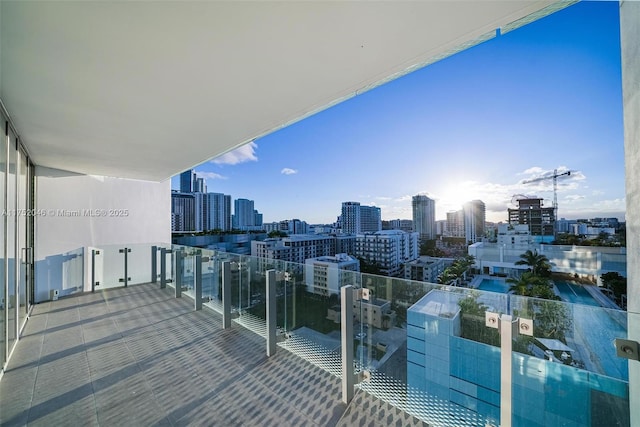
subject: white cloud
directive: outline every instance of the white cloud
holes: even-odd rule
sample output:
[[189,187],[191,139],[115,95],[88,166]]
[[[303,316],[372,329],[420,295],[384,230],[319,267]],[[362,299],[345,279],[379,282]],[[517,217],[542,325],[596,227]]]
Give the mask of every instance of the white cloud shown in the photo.
[[252,161],[257,161],[258,159],[255,151],[258,147],[255,142],[250,142],[246,144],[211,160],[212,163],[219,164],[235,165],[236,164]]
[[299,173],[298,172],[297,170],[290,168],[284,168],[281,170],[281,174],[287,175],[291,175]]
[[545,170],[537,166],[535,166],[530,168],[529,168],[522,172],[518,173],[518,175],[539,175],[545,172]]
[[228,178],[227,177],[214,172],[195,171],[196,175],[203,178],[207,179],[216,180],[225,180]]

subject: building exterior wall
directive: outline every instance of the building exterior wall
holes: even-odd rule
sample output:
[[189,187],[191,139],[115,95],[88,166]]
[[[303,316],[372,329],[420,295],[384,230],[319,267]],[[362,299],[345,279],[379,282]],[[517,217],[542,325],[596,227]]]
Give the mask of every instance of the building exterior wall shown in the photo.
[[342,230],[343,233],[361,233],[361,217],[360,212],[361,206],[359,202],[343,202],[341,214]]
[[346,254],[342,253],[334,256],[327,256],[312,258],[305,260],[305,269],[306,273],[305,278],[306,287],[308,292],[324,296],[339,295],[341,286],[356,284],[356,276],[353,272],[359,272],[360,264],[358,260]]
[[417,195],[412,197],[412,206],[414,230],[419,233],[419,238],[422,240],[431,240],[436,238],[435,215],[435,200],[423,195]]
[[465,237],[468,244],[475,243],[483,238],[485,233],[486,209],[485,204],[480,200],[474,200],[464,204],[463,208]]
[[399,230],[386,230],[380,232],[356,235],[355,256],[364,259],[370,263],[375,263],[379,265],[385,275],[396,277],[403,275],[403,271],[402,264],[414,260],[418,258],[418,233],[406,233]]
[[554,239],[555,233],[555,213],[553,207],[543,207],[543,199],[537,198],[524,198],[518,200],[518,207],[514,209],[508,209],[508,213],[509,223],[513,225],[518,224],[524,224],[528,226],[531,234],[536,242],[549,242]]
[[437,283],[438,277],[445,269],[445,260],[441,258],[437,258],[422,256],[418,259],[404,264],[404,278],[408,280],[422,281],[432,283]]
[[575,274],[598,281],[602,274],[608,272],[617,272],[627,278],[627,248],[611,247],[579,246],[545,245],[539,244],[505,246],[497,244],[479,242],[468,247],[468,254],[475,256],[475,266],[482,271],[488,269],[488,273],[504,273],[513,275],[528,268],[523,265],[514,265],[517,261],[521,260],[520,255],[529,250],[536,251],[546,256],[551,264],[553,272],[558,272]]
[[457,211],[446,212],[447,221],[446,219],[446,229],[444,232],[444,236],[449,237],[454,237],[458,238],[465,237],[465,230],[464,213],[461,209]]
[[381,212],[380,208],[373,206],[360,206],[360,230],[357,232],[376,232],[382,230],[381,216]]
[[331,256],[335,255],[335,242],[333,238],[328,236],[304,235],[296,235],[283,238],[270,238],[263,241],[251,241],[251,255],[260,259],[259,264],[260,271],[262,271],[275,260],[287,261],[299,264],[300,270],[307,259],[325,256]]
[[171,192],[171,211],[174,215],[175,220],[171,229],[171,231],[181,232],[182,231],[196,231],[195,214],[196,204],[194,196],[192,193]]
[[243,198],[234,200],[233,228],[242,230],[243,229],[247,229],[254,226],[255,222],[254,209],[254,200],[242,199]]
[[[35,216],[35,238],[38,243],[35,248],[35,301],[49,300],[49,291],[54,289],[63,290],[62,275],[51,274],[61,267],[57,264],[65,253],[85,247],[97,247],[114,244],[162,243],[169,246],[171,239],[171,189],[169,180],[159,183],[126,179],[83,175],[65,171],[36,166],[36,207],[53,213],[52,215]],[[61,214],[54,214],[58,211],[81,212],[86,209],[107,211],[106,216],[65,216]]]

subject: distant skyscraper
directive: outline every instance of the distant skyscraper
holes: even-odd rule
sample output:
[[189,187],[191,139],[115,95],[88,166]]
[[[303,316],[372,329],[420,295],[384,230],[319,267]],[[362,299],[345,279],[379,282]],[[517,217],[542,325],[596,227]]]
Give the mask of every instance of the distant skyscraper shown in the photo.
[[518,207],[515,209],[508,208],[508,212],[509,224],[513,225],[518,224],[524,224],[528,226],[535,243],[546,243],[554,240],[555,222],[555,209],[552,207],[543,207],[543,199],[535,197],[533,198],[523,197],[518,200]]
[[424,195],[417,195],[412,197],[413,224],[414,222],[415,231],[418,232],[421,240],[432,240],[436,238],[435,213],[435,201]]
[[233,227],[240,230],[255,226],[254,202],[255,201],[241,198],[234,201]]
[[204,198],[203,209],[204,207],[203,216],[205,221],[204,226],[204,230],[215,230],[228,231],[232,229],[231,218],[231,196],[220,193],[206,193]]
[[254,201],[246,199],[236,199],[234,202],[234,214],[232,218],[233,228],[241,230],[258,230],[262,228],[263,224],[263,214],[254,209]]
[[379,207],[371,206],[360,206],[360,232],[364,233],[369,232],[376,232],[382,230],[381,214],[381,210]]
[[257,227],[262,227],[263,223],[263,217],[262,213],[261,213],[256,210],[254,210],[254,226]]
[[187,170],[180,174],[180,193],[189,193],[193,192],[194,184],[193,186],[194,180],[194,170]]
[[465,237],[465,219],[463,210],[458,210],[456,211],[451,211],[446,213],[446,228],[445,237],[452,237],[461,238]]
[[360,219],[360,212],[361,206],[359,202],[342,202],[341,224],[343,233],[359,233],[361,228]]
[[381,211],[379,207],[371,206],[364,206],[357,202],[343,202],[342,205],[341,224],[343,233],[353,233],[376,232],[382,230]]
[[204,178],[199,177],[196,175],[194,175],[193,193],[194,192],[206,193],[207,191],[206,183]]
[[173,231],[177,232],[184,231],[196,231],[195,216],[195,200],[193,194],[176,192],[172,192],[171,196],[172,216]]
[[463,207],[464,223],[465,237],[468,244],[476,243],[478,241],[485,235],[486,209],[484,202],[480,200],[474,200],[464,204]]

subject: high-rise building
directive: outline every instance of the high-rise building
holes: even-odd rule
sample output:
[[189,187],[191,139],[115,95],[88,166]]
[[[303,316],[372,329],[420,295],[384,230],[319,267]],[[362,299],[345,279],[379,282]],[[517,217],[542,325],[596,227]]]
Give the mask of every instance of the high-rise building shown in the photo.
[[342,213],[340,219],[343,234],[344,233],[353,233],[374,232],[382,230],[381,211],[379,207],[362,205],[358,202],[342,202]]
[[361,229],[361,218],[360,214],[361,206],[359,202],[348,202],[342,202],[342,212],[340,218],[341,226],[343,233],[359,233]]
[[401,230],[407,232],[412,232],[413,230],[413,222],[412,220],[404,219],[396,219],[388,221],[389,225],[389,229],[394,229]]
[[220,193],[208,193],[204,195],[203,211],[204,223],[203,230],[215,230],[228,231],[232,229],[231,218],[231,196]]
[[172,192],[171,197],[171,203],[172,223],[173,225],[172,232],[191,231],[196,231],[195,216],[195,199],[193,194],[177,192]]
[[189,193],[193,192],[194,175],[194,171],[190,169],[190,170],[185,171],[180,174],[180,193]]
[[517,200],[518,202],[518,207],[514,209],[508,208],[508,219],[510,225],[522,224],[527,225],[534,242],[539,243],[550,242],[554,240],[555,222],[555,214],[553,206],[544,207],[543,198],[521,198]]
[[356,256],[370,263],[379,265],[383,274],[394,277],[400,277],[403,273],[403,264],[410,261],[417,259],[419,255],[418,244],[418,232],[407,233],[399,230],[385,230],[373,233],[362,234],[356,235],[355,252]]
[[234,200],[233,228],[241,230],[245,230],[255,226],[254,202],[255,201],[241,198]]
[[475,243],[485,235],[486,208],[484,203],[480,200],[474,200],[463,204],[464,228],[466,241],[469,245]]
[[435,215],[435,200],[432,199],[424,195],[417,195],[412,197],[412,205],[414,229],[418,233],[421,240],[431,240],[436,238]]
[[205,179],[201,177],[198,177],[197,174],[194,174],[194,177],[193,192],[207,193],[207,188]]
[[371,206],[364,206],[364,205],[360,207],[360,232],[366,233],[369,232],[376,232],[382,230],[381,214],[381,210],[379,207]]
[[263,223],[263,214],[258,211],[254,209],[253,214],[254,217],[253,226],[258,228],[262,227]]
[[444,233],[445,237],[450,237],[461,238],[465,237],[465,228],[464,215],[463,210],[459,210],[455,211],[451,211],[446,213],[446,229]]

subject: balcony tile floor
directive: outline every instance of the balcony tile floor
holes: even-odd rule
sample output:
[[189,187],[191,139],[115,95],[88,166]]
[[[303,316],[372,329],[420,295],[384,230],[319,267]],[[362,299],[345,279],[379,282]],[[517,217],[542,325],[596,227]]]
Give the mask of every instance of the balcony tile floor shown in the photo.
[[221,316],[206,309],[196,312],[188,298],[174,299],[172,289],[159,290],[157,285],[145,284],[70,297],[36,305],[0,384],[0,425],[91,426],[342,426],[417,426],[426,424],[359,390],[349,406],[342,404],[339,379],[281,348],[274,357],[267,358],[264,339],[234,323],[230,329],[221,329]]

